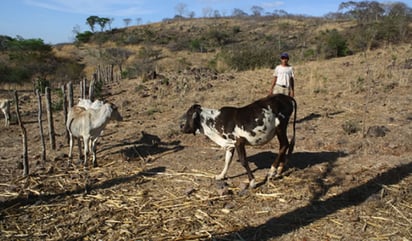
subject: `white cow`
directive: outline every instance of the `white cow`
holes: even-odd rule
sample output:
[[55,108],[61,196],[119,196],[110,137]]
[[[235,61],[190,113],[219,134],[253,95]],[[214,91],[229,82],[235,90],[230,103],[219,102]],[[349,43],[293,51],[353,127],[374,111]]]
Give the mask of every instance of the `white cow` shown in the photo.
[[7,128],[10,124],[10,106],[11,100],[7,99],[0,99],[0,108],[2,111],[5,117],[5,125]]
[[90,147],[93,155],[93,166],[97,166],[96,157],[96,141],[109,121],[114,120],[121,121],[122,117],[118,111],[117,107],[112,103],[109,102],[105,103],[98,101],[91,103],[87,101],[79,101],[80,105],[73,106],[68,113],[66,125],[70,139],[70,145],[69,158],[72,159],[73,142],[73,138],[82,138],[84,143],[84,165],[87,166],[87,156]]

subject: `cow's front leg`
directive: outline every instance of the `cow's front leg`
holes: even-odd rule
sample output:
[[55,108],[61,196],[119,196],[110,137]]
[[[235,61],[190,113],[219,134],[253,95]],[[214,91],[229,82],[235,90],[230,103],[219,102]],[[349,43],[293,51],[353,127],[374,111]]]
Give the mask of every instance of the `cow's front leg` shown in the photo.
[[84,165],[84,169],[87,169],[88,154],[89,150],[89,144],[88,144],[90,140],[89,138],[90,138],[89,136],[85,136],[83,139],[84,149],[84,159],[83,163]]
[[69,155],[68,166],[72,165],[71,164],[72,157],[73,145],[73,138],[74,138],[71,132],[69,132]]
[[229,167],[231,163],[233,157],[234,149],[233,147],[228,147],[226,148],[225,159],[225,165],[222,171],[219,175],[215,176],[216,181],[217,180],[221,180],[225,178]]
[[246,140],[243,138],[239,138],[236,142],[236,149],[238,154],[239,160],[244,168],[246,169],[249,181],[249,186],[250,188],[254,188],[256,185],[254,176],[251,171],[247,161],[246,159],[246,155],[245,146]]

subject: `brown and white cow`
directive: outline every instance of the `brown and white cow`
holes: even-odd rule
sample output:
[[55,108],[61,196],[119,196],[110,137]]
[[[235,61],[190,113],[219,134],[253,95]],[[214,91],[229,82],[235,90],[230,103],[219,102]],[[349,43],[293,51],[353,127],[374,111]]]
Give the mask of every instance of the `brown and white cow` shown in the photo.
[[[262,145],[270,141],[276,135],[280,144],[279,153],[276,159],[273,163],[267,175],[267,181],[273,176],[281,174],[286,161],[286,153],[290,156],[293,151],[295,140],[295,130],[297,103],[293,98],[282,94],[277,94],[265,97],[243,107],[223,107],[219,109],[211,109],[202,107],[197,104],[190,107],[186,114],[186,122],[181,127],[182,132],[195,134],[198,131],[204,134],[217,144],[226,150],[225,159],[225,165],[221,173],[215,177],[218,181],[225,178],[235,150],[237,151],[239,160],[246,170],[248,175],[250,187],[255,187],[255,179],[249,167],[246,157],[245,145]],[[287,128],[289,120],[294,111],[293,128],[293,134],[290,143],[287,136]]]

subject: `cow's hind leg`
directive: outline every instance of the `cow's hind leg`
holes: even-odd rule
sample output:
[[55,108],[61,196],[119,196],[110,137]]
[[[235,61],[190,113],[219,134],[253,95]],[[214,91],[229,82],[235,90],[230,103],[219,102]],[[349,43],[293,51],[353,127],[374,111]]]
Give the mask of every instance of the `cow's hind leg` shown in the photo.
[[91,145],[90,149],[92,150],[92,157],[93,167],[97,167],[96,154],[96,148],[97,142],[97,138],[94,139],[90,141]]
[[267,176],[267,180],[268,180],[274,176],[277,176],[281,174],[285,165],[286,165],[285,159],[286,153],[289,147],[289,142],[287,136],[286,128],[281,128],[277,130],[277,136],[279,143],[279,152],[277,157],[271,167],[269,171]]
[[254,176],[251,171],[246,158],[246,153],[245,146],[246,140],[243,138],[238,138],[236,144],[236,149],[238,154],[239,160],[244,168],[246,169],[249,181],[249,187],[254,188],[256,185]]
[[225,165],[221,173],[214,178],[217,180],[221,180],[225,178],[229,167],[231,163],[233,157],[234,149],[233,147],[230,147],[226,149],[225,158]]
[[74,138],[71,132],[69,132],[69,157],[68,166],[72,165],[71,164],[72,157],[73,145],[73,138]]

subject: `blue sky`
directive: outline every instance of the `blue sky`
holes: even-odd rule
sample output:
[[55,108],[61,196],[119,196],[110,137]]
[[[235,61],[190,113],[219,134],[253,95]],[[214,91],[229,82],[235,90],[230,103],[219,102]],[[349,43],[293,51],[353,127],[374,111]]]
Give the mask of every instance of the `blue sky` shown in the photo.
[[[250,14],[252,6],[258,6],[263,8],[265,12],[272,12],[275,10],[284,10],[289,13],[298,14],[303,14],[313,16],[322,16],[327,13],[338,11],[339,3],[348,1],[324,0],[311,1],[305,0],[284,0],[280,1],[260,0],[160,0],[1,0],[0,17],[0,35],[6,35],[14,38],[19,35],[25,39],[36,38],[43,39],[46,44],[53,44],[67,42],[72,42],[74,39],[73,29],[77,26],[81,32],[91,29],[86,23],[86,19],[90,16],[95,15],[101,17],[113,18],[112,28],[119,27],[125,27],[125,23],[122,19],[129,18],[132,20],[130,25],[136,25],[138,17],[141,21],[140,24],[151,23],[161,21],[166,18],[172,18],[178,13],[176,9],[178,5],[185,4],[187,12],[194,12],[196,17],[203,17],[205,9],[217,10],[223,15],[230,16],[235,8]],[[97,25],[95,29],[100,29]]]

